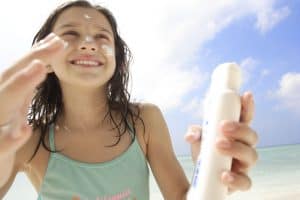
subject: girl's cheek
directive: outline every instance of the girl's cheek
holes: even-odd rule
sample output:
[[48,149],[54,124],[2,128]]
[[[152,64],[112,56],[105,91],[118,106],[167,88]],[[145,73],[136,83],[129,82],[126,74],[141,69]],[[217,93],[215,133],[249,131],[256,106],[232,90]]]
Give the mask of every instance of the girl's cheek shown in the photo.
[[114,55],[114,51],[113,47],[110,46],[106,44],[102,44],[101,46],[100,44],[100,47],[104,54],[109,57],[113,57]]

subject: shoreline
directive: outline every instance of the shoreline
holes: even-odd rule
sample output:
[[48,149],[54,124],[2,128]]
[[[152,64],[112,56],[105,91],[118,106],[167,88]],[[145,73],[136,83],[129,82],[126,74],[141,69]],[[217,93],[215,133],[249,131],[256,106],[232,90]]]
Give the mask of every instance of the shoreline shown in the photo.
[[[262,151],[277,149],[283,149],[288,148],[299,147],[300,149],[300,143],[295,143],[297,144],[284,144],[280,145],[268,146],[256,147],[256,148],[259,152]],[[190,157],[192,155],[186,154],[176,154],[176,156],[182,158],[186,157]]]

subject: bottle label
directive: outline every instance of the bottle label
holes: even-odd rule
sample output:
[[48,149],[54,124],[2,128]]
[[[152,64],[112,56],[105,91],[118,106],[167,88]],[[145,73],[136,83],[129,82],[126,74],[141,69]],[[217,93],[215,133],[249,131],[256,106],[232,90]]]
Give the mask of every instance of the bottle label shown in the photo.
[[198,159],[197,162],[194,172],[192,184],[192,187],[196,188],[196,187],[198,183],[198,177],[201,163],[201,159]]
[[[201,159],[198,157],[196,165],[194,171],[192,182],[192,187],[195,188],[196,188],[197,185],[199,181],[198,177],[199,175],[201,163]],[[203,123],[203,126],[201,138],[202,143],[203,143],[203,139],[204,141],[206,137],[206,132],[208,124],[208,120],[205,119]]]

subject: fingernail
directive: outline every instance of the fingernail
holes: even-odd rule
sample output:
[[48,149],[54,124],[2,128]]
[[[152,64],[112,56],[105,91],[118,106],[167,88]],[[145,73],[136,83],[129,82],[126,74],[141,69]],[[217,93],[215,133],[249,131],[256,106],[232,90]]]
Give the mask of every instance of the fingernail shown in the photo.
[[228,121],[223,121],[221,124],[223,130],[228,131],[234,131],[237,127],[236,122]]
[[59,36],[56,36],[52,38],[51,41],[57,42],[61,42],[62,41]]
[[51,33],[49,34],[44,38],[39,41],[34,45],[39,46],[40,46],[45,43],[53,39],[56,35],[57,34]]
[[44,40],[53,38],[57,35],[56,34],[52,32],[46,36]]

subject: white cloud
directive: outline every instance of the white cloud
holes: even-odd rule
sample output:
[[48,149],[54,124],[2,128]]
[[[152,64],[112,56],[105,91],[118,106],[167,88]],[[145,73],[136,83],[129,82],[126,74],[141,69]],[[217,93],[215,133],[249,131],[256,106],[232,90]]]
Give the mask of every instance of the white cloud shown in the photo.
[[270,75],[271,71],[269,69],[265,68],[261,68],[260,63],[260,61],[252,57],[247,57],[240,62],[240,66],[242,70],[242,90],[245,89],[245,90],[255,92],[258,88],[263,82],[266,77]]
[[243,81],[243,85],[247,84],[250,80],[252,77],[252,75],[257,67],[257,66],[259,62],[253,58],[252,57],[249,57],[245,58],[245,59],[241,61],[240,66],[242,70]]
[[290,9],[286,6],[276,10],[273,8],[272,7],[266,8],[265,9],[258,13],[257,17],[256,28],[263,34],[270,30],[276,25],[290,15],[291,12]]
[[182,107],[181,111],[184,112],[188,113],[192,113],[193,117],[196,119],[203,119],[203,114],[204,108],[203,104],[204,102],[204,98],[201,98],[195,97],[189,101],[186,105]]
[[290,72],[283,75],[279,83],[279,87],[275,92],[275,97],[277,97],[281,102],[283,107],[290,110],[294,112],[300,113],[300,73],[294,73]]
[[[134,55],[134,63],[132,67],[132,78],[133,85],[132,94],[133,98],[140,100],[150,101],[157,104],[164,110],[170,109],[184,105],[183,99],[187,95],[199,88],[205,80],[206,68],[197,64],[197,59],[203,55],[196,55],[206,42],[213,39],[220,32],[234,22],[246,16],[257,16],[257,23],[260,30],[268,31],[288,14],[287,7],[275,9],[275,0],[248,0],[244,1],[236,0],[219,1],[215,0],[210,1],[188,0],[155,0],[151,1],[129,0],[125,1],[115,0],[92,0],[110,8],[114,14],[120,27],[122,37],[129,45]],[[1,54],[5,59],[0,59],[0,66],[6,66],[29,49],[32,38],[35,33],[53,8],[65,0],[41,1],[28,0],[18,2],[19,6],[15,7],[15,1],[8,1],[5,7],[0,10],[0,23],[7,28],[1,30],[2,38],[0,42],[7,50]],[[11,17],[11,10],[18,13],[18,17]]]
[[[205,79],[205,77],[200,70],[195,67],[193,69],[185,70],[181,70],[180,67],[175,65],[171,66],[165,65],[164,69],[160,69],[159,74],[152,71],[148,72],[148,70],[138,72],[140,76],[136,77],[136,82],[143,83],[143,87],[136,87],[135,92],[139,94],[145,94],[143,100],[151,102],[160,105],[163,110],[167,110],[175,107],[182,104],[182,98],[187,95],[190,91],[199,87]],[[146,79],[146,82],[143,81]],[[143,78],[144,80],[140,79]]]
[[[120,23],[122,32],[132,49],[135,56],[135,63],[133,66],[133,95],[140,98],[154,102],[164,109],[171,109],[179,106],[183,106],[183,97],[201,86],[201,79],[205,71],[204,66],[198,66],[198,72],[192,67],[196,66],[196,58],[202,55],[196,55],[197,50],[201,49],[204,43],[212,39],[221,31],[236,20],[238,20],[248,15],[258,15],[261,10],[274,10],[274,1],[269,1],[266,4],[256,3],[261,1],[240,1],[236,0],[226,1],[210,1],[210,3],[196,0],[186,0],[183,5],[182,1],[160,1],[142,2],[132,0],[123,4],[135,5],[137,9],[129,10],[120,10],[119,2],[115,1],[108,3],[113,11],[115,7],[115,12]],[[248,71],[250,66],[258,63],[253,59],[250,58],[243,63]],[[175,84],[177,89],[172,89]],[[249,74],[245,76],[250,76],[250,72],[246,71]]]

